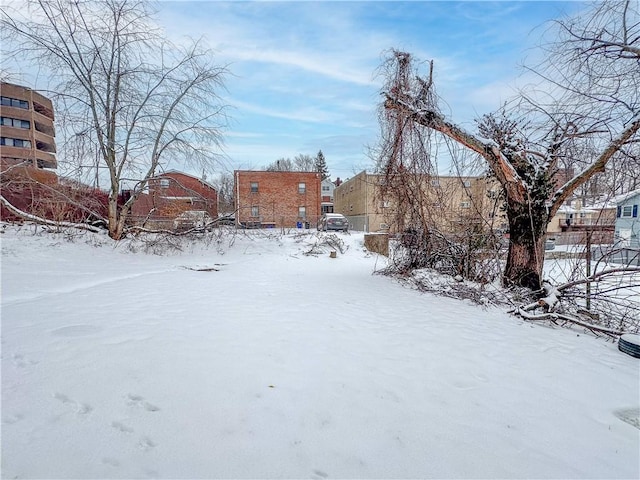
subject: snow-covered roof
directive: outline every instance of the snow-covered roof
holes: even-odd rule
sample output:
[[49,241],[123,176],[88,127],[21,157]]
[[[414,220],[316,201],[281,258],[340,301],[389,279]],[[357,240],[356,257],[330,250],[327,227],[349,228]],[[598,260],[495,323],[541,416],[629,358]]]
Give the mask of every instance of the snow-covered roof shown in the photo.
[[592,208],[594,207],[586,208],[576,208],[569,206],[563,205],[558,209],[558,213],[564,213],[568,214],[577,213],[597,213],[598,211],[599,210]]
[[637,189],[617,196],[612,199],[611,202],[617,205],[622,203],[636,196],[640,196],[640,189]]

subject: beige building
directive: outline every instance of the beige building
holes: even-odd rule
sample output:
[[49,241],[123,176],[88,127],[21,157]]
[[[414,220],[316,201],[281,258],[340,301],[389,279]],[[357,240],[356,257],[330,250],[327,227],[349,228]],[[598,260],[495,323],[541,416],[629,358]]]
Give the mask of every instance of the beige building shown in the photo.
[[547,228],[547,237],[555,239],[557,244],[586,244],[586,237],[589,233],[592,243],[608,244],[613,243],[616,217],[616,204],[601,203],[586,207],[578,199],[574,199],[560,207],[555,215],[550,221]]
[[0,86],[0,148],[3,168],[8,165],[24,164],[38,169],[53,169],[57,167],[53,108],[52,103],[49,99],[31,89],[14,84],[2,82]]
[[[505,214],[500,208],[500,186],[484,177],[425,176],[421,183],[415,186],[422,192],[420,198],[415,198],[412,207],[419,207],[437,228],[444,233],[452,233],[472,224],[480,225],[483,229],[506,230],[508,226]],[[384,176],[375,174],[369,174],[363,171],[340,185],[334,192],[334,211],[343,214],[349,219],[352,229],[372,232],[387,231],[396,232],[403,229],[397,223],[397,206],[394,198],[384,198],[382,184]]]

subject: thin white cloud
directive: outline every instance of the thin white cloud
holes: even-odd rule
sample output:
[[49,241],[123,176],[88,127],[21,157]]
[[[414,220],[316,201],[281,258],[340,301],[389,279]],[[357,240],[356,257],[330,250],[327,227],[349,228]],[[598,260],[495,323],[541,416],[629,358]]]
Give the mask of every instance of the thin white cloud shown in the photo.
[[257,104],[234,100],[232,105],[244,113],[252,113],[264,116],[311,123],[326,123],[335,120],[335,115],[330,112],[323,111],[307,107],[289,111],[274,108],[264,107]]
[[345,66],[343,62],[331,55],[325,55],[313,52],[278,50],[265,49],[252,47],[253,48],[225,48],[220,51],[227,56],[242,61],[250,61],[292,66],[315,74],[319,74],[337,80],[362,85],[374,85],[370,71],[358,71]]

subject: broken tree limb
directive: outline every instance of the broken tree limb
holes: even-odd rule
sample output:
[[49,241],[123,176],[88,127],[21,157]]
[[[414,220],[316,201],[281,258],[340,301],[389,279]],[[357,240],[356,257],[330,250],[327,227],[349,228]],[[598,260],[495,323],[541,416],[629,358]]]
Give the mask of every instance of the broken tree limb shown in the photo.
[[510,198],[520,202],[526,202],[526,189],[524,183],[512,165],[504,156],[500,150],[495,144],[483,142],[472,134],[445,119],[441,114],[433,110],[415,107],[410,103],[393,96],[386,94],[385,108],[395,110],[409,117],[415,122],[423,126],[437,131],[484,157],[500,183],[508,190]]
[[625,333],[625,332],[596,325],[586,322],[569,315],[549,312],[540,314],[530,313],[523,308],[519,308],[517,314],[523,318],[530,321],[551,320],[549,321],[562,320],[586,328],[593,332],[597,332],[615,336],[619,336]]
[[48,220],[43,218],[23,211],[12,205],[5,197],[0,195],[0,200],[5,207],[13,214],[25,220],[39,224],[61,228],[72,228],[90,231],[96,233],[103,233],[105,230],[87,224],[61,221],[56,221]]

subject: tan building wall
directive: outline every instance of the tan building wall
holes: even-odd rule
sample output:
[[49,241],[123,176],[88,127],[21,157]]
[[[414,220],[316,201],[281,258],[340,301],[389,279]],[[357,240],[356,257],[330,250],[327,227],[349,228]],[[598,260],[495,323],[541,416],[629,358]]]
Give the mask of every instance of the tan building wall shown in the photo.
[[236,221],[243,225],[267,227],[296,227],[299,222],[308,223],[314,228],[321,213],[321,175],[316,172],[279,172],[257,171],[234,171],[234,196],[236,204]]
[[3,82],[0,85],[0,94],[2,98],[0,105],[0,128],[2,165],[13,165],[27,161],[35,168],[57,168],[53,106],[51,101],[42,95],[28,88]]
[[[424,196],[416,200],[432,223],[445,233],[453,232],[471,223],[482,225],[486,229],[506,229],[508,225],[504,213],[498,208],[500,188],[498,184],[483,177],[425,177],[420,188]],[[402,228],[394,224],[397,205],[393,204],[395,200],[382,198],[381,189],[382,176],[362,172],[341,184],[334,192],[335,211],[349,217],[352,229],[375,232],[389,229],[393,233]]]
[[334,212],[344,214],[349,220],[351,229],[361,231],[374,232],[388,229],[388,220],[385,207],[377,200],[379,196],[379,189],[380,175],[369,174],[364,171],[345,181],[334,189]]

